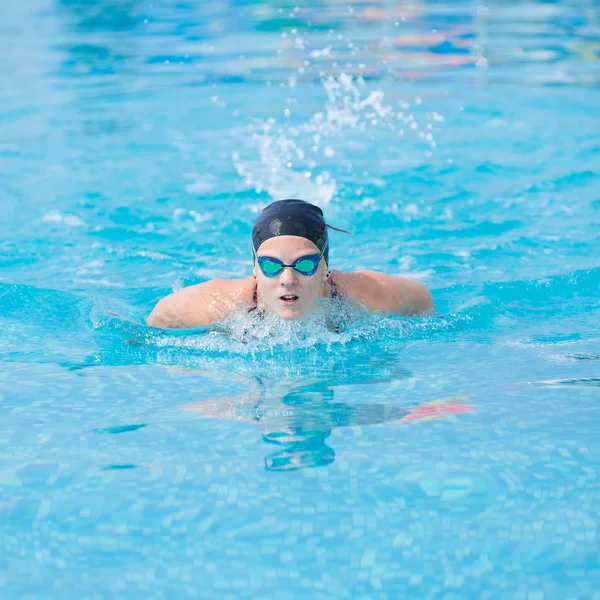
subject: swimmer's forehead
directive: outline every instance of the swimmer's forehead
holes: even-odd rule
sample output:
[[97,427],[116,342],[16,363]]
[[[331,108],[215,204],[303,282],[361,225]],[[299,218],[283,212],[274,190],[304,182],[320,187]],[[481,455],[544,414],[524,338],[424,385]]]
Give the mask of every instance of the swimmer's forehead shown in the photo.
[[257,252],[257,256],[270,256],[276,258],[284,258],[293,260],[300,256],[308,254],[317,254],[321,252],[316,245],[308,239],[299,236],[283,235],[270,238],[262,243]]

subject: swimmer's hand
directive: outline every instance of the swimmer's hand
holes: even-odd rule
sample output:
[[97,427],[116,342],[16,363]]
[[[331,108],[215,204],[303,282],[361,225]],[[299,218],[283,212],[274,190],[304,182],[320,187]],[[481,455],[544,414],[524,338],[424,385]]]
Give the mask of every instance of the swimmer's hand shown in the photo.
[[444,418],[450,415],[463,414],[471,414],[476,412],[474,405],[463,403],[469,398],[462,396],[458,396],[454,398],[436,400],[427,404],[410,407],[409,414],[393,422],[398,423],[417,422]]

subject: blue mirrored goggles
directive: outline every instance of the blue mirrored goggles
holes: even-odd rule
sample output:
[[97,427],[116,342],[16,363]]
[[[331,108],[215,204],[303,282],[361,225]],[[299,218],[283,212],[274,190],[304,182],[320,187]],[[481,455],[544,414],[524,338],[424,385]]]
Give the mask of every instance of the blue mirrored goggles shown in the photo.
[[312,276],[317,270],[323,255],[323,251],[319,254],[308,255],[298,258],[293,264],[287,265],[275,257],[261,256],[257,257],[258,264],[262,272],[266,277],[271,278],[280,274],[284,269],[288,267],[293,269],[305,276]]

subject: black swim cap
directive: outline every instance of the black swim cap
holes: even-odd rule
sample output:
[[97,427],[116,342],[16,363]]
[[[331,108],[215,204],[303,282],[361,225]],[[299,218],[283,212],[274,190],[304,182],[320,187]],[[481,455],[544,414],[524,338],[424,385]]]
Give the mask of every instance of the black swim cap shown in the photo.
[[321,209],[311,203],[297,199],[286,199],[274,202],[263,209],[255,222],[252,233],[252,242],[255,254],[263,242],[273,237],[284,235],[300,236],[307,239],[314,243],[320,251],[323,251],[323,256],[328,264],[328,237],[327,226]]

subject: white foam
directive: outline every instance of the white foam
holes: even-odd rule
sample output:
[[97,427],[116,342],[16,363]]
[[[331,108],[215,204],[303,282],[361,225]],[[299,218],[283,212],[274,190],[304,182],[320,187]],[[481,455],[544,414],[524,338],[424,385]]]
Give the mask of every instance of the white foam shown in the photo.
[[207,194],[214,191],[217,186],[217,178],[211,174],[185,173],[184,177],[193,181],[185,186],[186,191],[191,194]]
[[62,213],[59,211],[54,210],[48,212],[42,216],[42,221],[50,223],[59,223],[64,224],[70,227],[86,227],[87,225],[85,221],[79,217],[75,215]]
[[73,281],[79,283],[90,284],[96,286],[100,286],[108,288],[124,288],[128,287],[123,283],[117,282],[112,282],[106,278],[100,279],[88,279],[74,278]]

